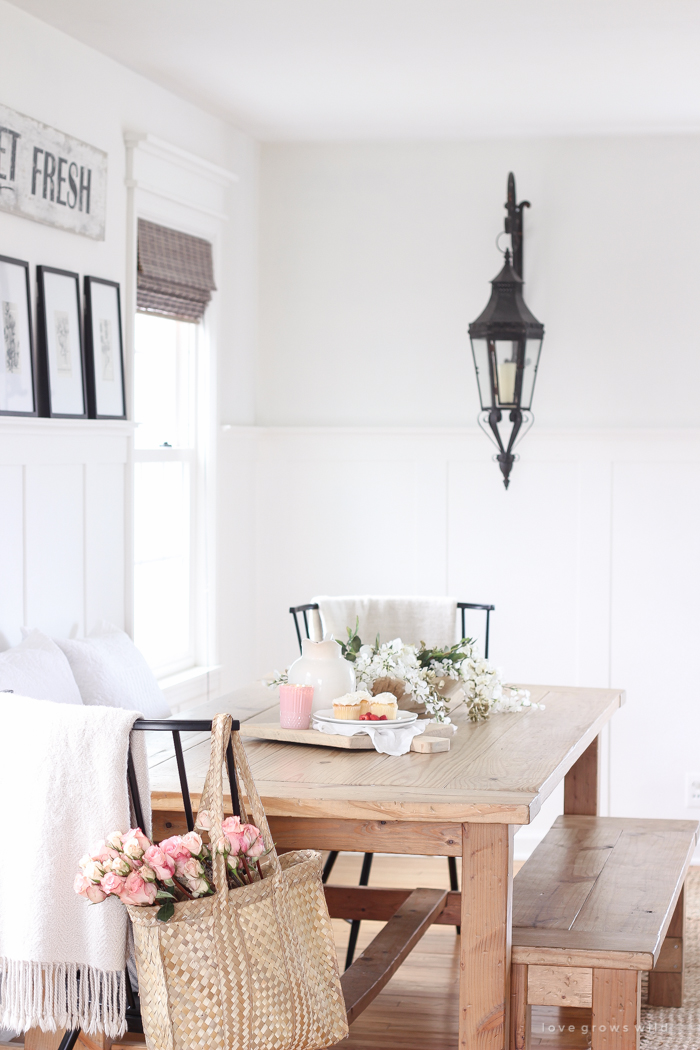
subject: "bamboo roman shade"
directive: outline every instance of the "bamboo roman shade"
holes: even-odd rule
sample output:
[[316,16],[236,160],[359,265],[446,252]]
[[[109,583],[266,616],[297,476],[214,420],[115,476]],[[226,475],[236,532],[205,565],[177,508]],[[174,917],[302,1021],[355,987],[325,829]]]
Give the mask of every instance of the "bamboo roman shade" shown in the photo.
[[138,232],[137,310],[187,321],[200,322],[215,286],[213,271],[212,245],[206,240],[144,220],[138,219]]

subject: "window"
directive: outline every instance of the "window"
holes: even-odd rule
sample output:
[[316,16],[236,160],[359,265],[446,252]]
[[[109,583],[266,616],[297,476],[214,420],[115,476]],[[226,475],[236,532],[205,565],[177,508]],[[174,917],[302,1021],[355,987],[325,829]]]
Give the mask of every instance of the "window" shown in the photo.
[[201,450],[198,446],[198,375],[203,343],[201,325],[138,312],[135,327],[134,388],[135,443],[134,512],[134,640],[159,678],[192,667],[197,663],[195,622],[197,602],[196,597],[197,480]]
[[210,665],[209,600],[207,542],[208,532],[206,468],[210,426],[209,370],[203,317],[215,289],[212,244],[205,239],[138,218],[137,301],[134,354],[134,417],[136,422],[134,464],[134,640],[159,678]]

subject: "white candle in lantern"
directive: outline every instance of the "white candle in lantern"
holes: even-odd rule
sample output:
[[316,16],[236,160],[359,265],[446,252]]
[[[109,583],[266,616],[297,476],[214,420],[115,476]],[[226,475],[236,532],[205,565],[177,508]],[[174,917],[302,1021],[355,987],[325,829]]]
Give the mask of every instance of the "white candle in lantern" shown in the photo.
[[498,364],[497,368],[498,372],[498,384],[499,400],[501,404],[512,404],[515,399],[515,387],[517,364],[515,361],[506,361]]

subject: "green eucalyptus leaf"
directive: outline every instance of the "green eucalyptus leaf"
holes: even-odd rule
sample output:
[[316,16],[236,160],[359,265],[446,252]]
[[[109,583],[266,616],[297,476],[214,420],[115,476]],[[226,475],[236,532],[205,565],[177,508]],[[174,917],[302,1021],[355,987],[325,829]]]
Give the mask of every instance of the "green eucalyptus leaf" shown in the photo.
[[174,905],[171,901],[163,904],[157,913],[156,919],[161,922],[166,922],[174,915]]

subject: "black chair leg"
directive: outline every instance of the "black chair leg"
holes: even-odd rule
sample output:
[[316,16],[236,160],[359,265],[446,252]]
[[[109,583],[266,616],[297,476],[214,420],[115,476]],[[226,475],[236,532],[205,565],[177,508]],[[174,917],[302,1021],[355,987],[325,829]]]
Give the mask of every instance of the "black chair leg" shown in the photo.
[[58,1050],[73,1050],[80,1033],[80,1029],[70,1030],[66,1031],[59,1045]]
[[[450,886],[451,891],[459,891],[459,885],[457,871],[456,859],[453,855],[448,858],[448,863]],[[459,936],[461,932],[461,927],[456,925],[456,932]]]
[[326,883],[332,871],[338,857],[339,853],[338,851],[330,851],[323,869],[322,878],[323,885]]
[[[353,960],[360,928],[360,920],[352,920],[346,958],[345,969],[347,970],[352,964]],[[359,884],[361,886],[367,886],[369,879],[373,857],[373,853],[365,853],[364,855]]]

